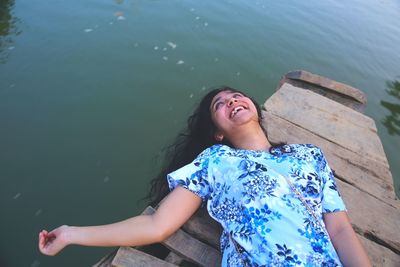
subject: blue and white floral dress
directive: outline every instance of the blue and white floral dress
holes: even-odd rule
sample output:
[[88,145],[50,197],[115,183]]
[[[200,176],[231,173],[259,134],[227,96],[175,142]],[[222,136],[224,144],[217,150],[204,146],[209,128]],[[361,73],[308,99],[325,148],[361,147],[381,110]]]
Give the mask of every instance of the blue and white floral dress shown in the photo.
[[[318,147],[311,145],[293,144],[274,148],[270,152],[234,149],[224,145],[215,145],[205,150],[191,163],[169,174],[167,178],[171,190],[178,186],[182,186],[202,198],[207,204],[207,208],[210,216],[220,223],[224,230],[221,237],[222,266],[242,266],[243,258],[248,266],[342,266],[329,237],[315,225],[315,221],[287,183],[289,178],[313,210],[323,226],[322,214],[326,212],[345,211],[345,206],[337,190],[332,172],[328,165],[322,152]],[[241,257],[237,252],[231,238],[235,240],[241,252]]]

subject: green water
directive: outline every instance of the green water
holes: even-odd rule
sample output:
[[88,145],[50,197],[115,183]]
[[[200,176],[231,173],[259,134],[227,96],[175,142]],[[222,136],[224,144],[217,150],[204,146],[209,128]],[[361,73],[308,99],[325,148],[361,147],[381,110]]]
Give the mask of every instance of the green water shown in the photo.
[[36,246],[38,232],[43,228],[49,229],[62,224],[79,225],[108,223],[134,215],[142,210],[145,204],[137,201],[146,194],[148,180],[158,171],[156,156],[178,131],[206,88],[224,84],[242,89],[262,102],[272,94],[281,76],[290,70],[304,69],[362,89],[368,96],[367,115],[375,119],[390,164],[397,190],[400,184],[400,169],[397,152],[400,148],[400,2],[386,0],[314,1],[156,1],[122,0],[54,1],[2,0],[0,6],[0,197],[1,218],[0,266],[87,266],[96,262],[111,249],[70,247],[56,257],[40,256]]

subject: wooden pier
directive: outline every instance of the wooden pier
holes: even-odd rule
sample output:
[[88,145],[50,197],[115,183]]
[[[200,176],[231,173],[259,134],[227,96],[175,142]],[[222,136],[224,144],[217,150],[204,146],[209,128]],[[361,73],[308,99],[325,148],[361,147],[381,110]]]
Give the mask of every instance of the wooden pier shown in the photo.
[[[321,147],[335,175],[338,186],[348,210],[350,219],[374,266],[400,267],[400,201],[394,193],[393,180],[386,157],[373,120],[362,113],[366,104],[366,96],[359,89],[304,71],[294,71],[285,75],[280,82],[276,92],[263,104],[263,125],[271,142],[300,143],[311,143]],[[121,247],[105,257],[94,266],[98,267],[113,266],[119,267],[138,266],[196,266],[215,267],[220,266],[219,238],[221,230],[220,226],[210,218],[205,210],[201,209],[179,230],[160,245],[135,248]],[[154,208],[148,207],[143,214],[150,214],[154,212]]]

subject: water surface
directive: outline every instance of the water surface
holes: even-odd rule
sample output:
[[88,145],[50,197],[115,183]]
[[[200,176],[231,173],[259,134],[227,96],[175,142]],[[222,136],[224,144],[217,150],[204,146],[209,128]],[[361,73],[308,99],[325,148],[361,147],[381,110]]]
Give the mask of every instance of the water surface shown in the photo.
[[359,88],[368,95],[367,115],[375,119],[399,191],[400,168],[397,155],[400,148],[400,101],[398,84],[400,79],[400,5],[398,1],[313,1],[188,1],[90,0],[86,1],[7,0],[0,2],[0,188],[2,216],[1,223],[0,266],[87,266],[98,261],[109,249],[70,247],[54,258],[41,256],[36,247],[37,233],[43,228],[52,228],[62,224],[78,225],[110,223],[139,213],[146,204],[137,201],[145,195],[149,179],[157,172],[158,162],[155,157],[178,131],[206,88],[224,84],[243,89],[262,103],[273,93],[281,76],[290,70],[304,69]]

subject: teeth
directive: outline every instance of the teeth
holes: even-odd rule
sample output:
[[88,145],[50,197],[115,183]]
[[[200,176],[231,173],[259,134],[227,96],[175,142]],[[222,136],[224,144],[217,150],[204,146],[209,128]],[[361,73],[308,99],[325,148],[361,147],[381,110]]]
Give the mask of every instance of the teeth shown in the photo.
[[242,106],[238,106],[234,108],[231,113],[231,117],[235,116],[236,115],[238,111],[244,110],[244,107]]

